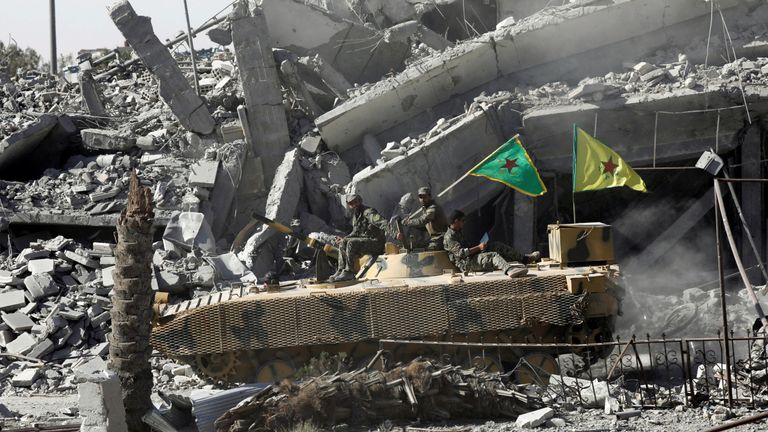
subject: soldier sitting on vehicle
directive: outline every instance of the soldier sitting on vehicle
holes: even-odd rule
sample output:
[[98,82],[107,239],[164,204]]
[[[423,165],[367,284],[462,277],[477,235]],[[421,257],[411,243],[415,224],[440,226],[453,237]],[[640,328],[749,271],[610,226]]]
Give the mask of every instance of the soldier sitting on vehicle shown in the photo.
[[503,270],[505,274],[513,278],[526,275],[528,271],[524,264],[538,262],[541,254],[537,251],[527,255],[522,255],[511,247],[499,242],[481,243],[472,247],[463,236],[463,229],[465,221],[465,216],[463,212],[456,210],[451,213],[449,220],[449,226],[444,237],[444,248],[448,252],[450,260],[463,272],[478,272],[498,270]]
[[349,194],[346,201],[352,212],[352,231],[347,237],[338,239],[339,254],[337,272],[328,279],[332,282],[341,282],[355,279],[354,267],[356,262],[364,255],[379,255],[383,253],[385,244],[388,222],[374,209],[363,205],[361,197],[356,194]]
[[[445,214],[441,206],[435,203],[432,197],[430,187],[422,187],[418,189],[418,198],[422,205],[421,209],[406,218],[402,222],[403,225],[415,231],[420,231],[420,236],[412,243],[412,248],[416,249],[439,250],[443,250],[443,237],[447,228],[447,222]],[[405,242],[406,241],[402,233],[398,233],[398,239]]]

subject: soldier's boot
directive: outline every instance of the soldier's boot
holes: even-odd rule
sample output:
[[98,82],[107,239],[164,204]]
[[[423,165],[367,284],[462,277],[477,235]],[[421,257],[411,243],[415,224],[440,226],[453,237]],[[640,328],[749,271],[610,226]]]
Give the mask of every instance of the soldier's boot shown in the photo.
[[330,276],[329,276],[327,280],[330,282],[333,282],[335,278],[339,276],[342,272],[343,271],[342,268],[338,268],[335,273],[334,273]]
[[521,277],[527,275],[528,271],[528,269],[524,267],[517,267],[511,266],[506,269],[505,274],[511,278],[516,278]]
[[355,274],[349,271],[343,271],[340,275],[333,278],[332,281],[335,282],[341,282],[348,281],[356,279],[356,278]]
[[534,251],[534,252],[524,255],[522,262],[524,264],[532,264],[541,261],[541,253],[538,251]]

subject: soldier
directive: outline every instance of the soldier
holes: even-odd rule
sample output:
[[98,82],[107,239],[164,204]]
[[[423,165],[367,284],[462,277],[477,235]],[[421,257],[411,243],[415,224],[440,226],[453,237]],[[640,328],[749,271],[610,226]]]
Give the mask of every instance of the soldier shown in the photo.
[[463,212],[456,210],[451,213],[449,220],[450,224],[444,237],[444,248],[448,252],[450,260],[463,272],[475,272],[499,270],[503,270],[505,274],[513,278],[526,275],[528,271],[524,264],[536,262],[540,259],[540,253],[537,251],[527,255],[523,255],[505,244],[494,242],[489,244],[481,243],[475,246],[470,246],[463,235],[464,220],[465,216]]
[[[413,244],[413,248],[432,250],[442,250],[443,246],[443,237],[447,228],[447,222],[445,214],[441,206],[435,203],[432,197],[430,187],[422,187],[418,189],[418,198],[422,205],[420,210],[402,221],[403,226],[422,231],[423,234],[418,241]],[[398,239],[404,241],[403,234],[399,233]]]
[[363,205],[361,197],[356,194],[349,194],[347,198],[347,204],[352,210],[352,231],[348,236],[338,241],[339,248],[338,271],[328,279],[332,282],[340,282],[355,279],[354,266],[358,259],[366,254],[379,255],[383,253],[386,238],[385,233],[389,223],[374,209]]

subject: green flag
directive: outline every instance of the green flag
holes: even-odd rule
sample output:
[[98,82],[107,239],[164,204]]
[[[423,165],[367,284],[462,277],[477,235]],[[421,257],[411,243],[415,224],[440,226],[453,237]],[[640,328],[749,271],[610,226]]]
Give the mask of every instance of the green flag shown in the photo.
[[485,178],[502,183],[524,194],[531,196],[540,196],[547,192],[546,188],[539,175],[529,155],[523,147],[518,134],[503,145],[472,169],[468,174]]

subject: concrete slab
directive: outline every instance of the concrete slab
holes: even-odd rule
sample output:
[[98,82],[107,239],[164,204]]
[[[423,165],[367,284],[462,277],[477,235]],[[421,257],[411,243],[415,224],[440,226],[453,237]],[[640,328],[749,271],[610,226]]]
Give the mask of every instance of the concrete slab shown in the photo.
[[[651,33],[665,34],[659,30],[699,17],[709,17],[710,10],[705,3],[698,0],[680,0],[670,4],[667,0],[631,0],[620,2],[607,2],[584,7],[577,5],[561,8],[558,13],[550,13],[540,19],[533,19],[491,32],[447,50],[442,55],[429,57],[411,66],[397,76],[378,82],[364,94],[350,99],[315,120],[325,142],[331,150],[342,152],[359,144],[366,133],[378,134],[391,129],[432,107],[502,77],[541,65],[577,56],[581,53],[618,43]],[[739,4],[738,0],[721,1],[721,8],[728,8]],[[667,44],[664,38],[658,44]]]
[[15,164],[21,161],[36,150],[38,146],[58,123],[57,118],[52,115],[43,115],[28,126],[4,138],[0,143],[0,171],[4,172]]
[[135,146],[136,142],[135,138],[123,135],[121,132],[115,130],[95,129],[83,129],[80,132],[84,146],[89,149],[96,150],[101,150],[124,151],[128,150]]
[[23,355],[27,354],[37,343],[36,339],[30,333],[26,332],[18,336],[12,341],[6,345],[6,351],[9,353]]
[[41,358],[51,353],[54,349],[54,343],[50,339],[46,338],[38,342],[36,346],[27,354],[30,357],[37,358]]
[[32,386],[37,379],[40,373],[40,368],[28,368],[22,371],[16,375],[12,378],[11,383],[14,387],[28,387]]
[[36,259],[28,261],[28,271],[34,275],[37,274],[41,274],[45,273],[49,274],[53,274],[55,270],[55,261],[52,259]]
[[32,329],[35,324],[28,316],[18,312],[3,314],[2,317],[2,321],[15,332],[18,333],[24,332]]
[[201,160],[192,166],[189,178],[189,184],[192,186],[196,186],[208,188],[213,188],[215,184],[220,165],[220,161]]
[[0,311],[7,312],[11,312],[17,310],[22,307],[26,304],[26,298],[23,290],[14,290],[4,293],[0,293]]
[[35,300],[40,299],[59,293],[59,288],[52,278],[50,274],[46,273],[40,273],[38,274],[34,274],[29,276],[24,279],[24,285]]

